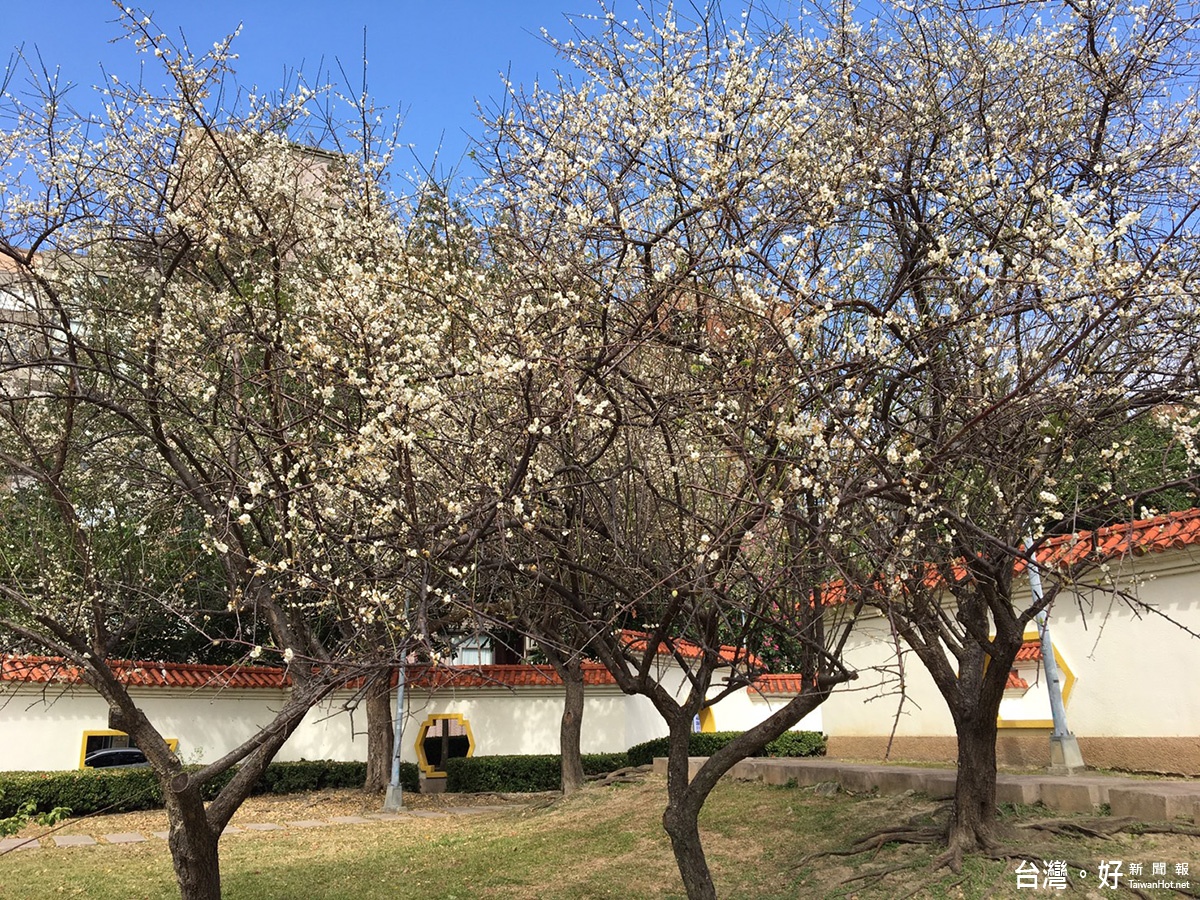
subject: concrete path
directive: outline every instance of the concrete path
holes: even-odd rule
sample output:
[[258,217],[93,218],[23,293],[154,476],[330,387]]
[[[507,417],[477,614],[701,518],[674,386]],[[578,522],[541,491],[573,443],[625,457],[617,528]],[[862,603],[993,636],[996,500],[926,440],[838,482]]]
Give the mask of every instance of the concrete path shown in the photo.
[[[362,816],[335,816],[326,820],[316,819],[294,821],[253,823],[227,826],[222,837],[255,833],[299,830],[316,828],[371,824],[381,821],[398,821],[406,819],[425,819],[477,815],[500,810],[524,808],[525,804],[511,803],[481,807],[445,807],[438,810],[403,810],[393,813],[379,813]],[[34,839],[12,838],[0,839],[0,854],[25,850],[68,847],[113,845],[165,841],[169,835],[167,831],[155,831],[148,834],[134,832],[83,834],[52,834]]]
[[[1170,821],[1180,817],[1200,825],[1200,780],[1176,781],[1089,774],[1070,776],[1000,774],[997,783],[998,803],[1031,804],[1040,803],[1058,812],[1093,812],[1106,803],[1114,817],[1132,816],[1145,821]],[[876,790],[881,794],[901,794],[909,790],[924,793],[937,800],[953,797],[956,770],[873,764],[850,763],[828,758],[753,758],[736,764],[727,777],[776,785],[835,783],[848,792],[863,793]],[[654,772],[666,775],[666,758],[657,758]],[[692,774],[703,764],[705,758],[691,759]]]

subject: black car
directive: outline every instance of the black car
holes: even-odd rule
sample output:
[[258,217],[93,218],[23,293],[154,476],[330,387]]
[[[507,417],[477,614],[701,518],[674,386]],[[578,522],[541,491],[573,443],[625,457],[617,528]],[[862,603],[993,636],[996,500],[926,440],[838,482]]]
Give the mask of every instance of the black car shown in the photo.
[[143,752],[136,748],[117,748],[95,751],[86,757],[84,763],[85,767],[98,768],[114,768],[145,767],[149,765]]

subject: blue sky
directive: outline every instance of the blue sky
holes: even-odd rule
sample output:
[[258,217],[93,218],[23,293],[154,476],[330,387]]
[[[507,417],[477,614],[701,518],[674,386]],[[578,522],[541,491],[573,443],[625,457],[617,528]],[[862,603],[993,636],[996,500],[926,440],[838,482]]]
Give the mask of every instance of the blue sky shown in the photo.
[[[440,172],[456,165],[468,146],[468,134],[479,135],[474,102],[502,97],[501,73],[511,69],[513,82],[528,84],[562,66],[539,36],[542,26],[560,37],[570,30],[563,12],[592,14],[599,10],[596,0],[490,0],[336,0],[317,3],[312,0],[198,0],[189,4],[172,0],[145,7],[163,31],[176,37],[181,28],[193,50],[204,48],[242,24],[243,30],[237,42],[239,83],[268,89],[279,86],[288,70],[301,69],[312,81],[320,64],[337,72],[335,60],[342,64],[357,90],[361,82],[363,30],[367,29],[368,87],[378,105],[403,113],[402,141],[413,144],[416,160],[428,166],[441,143]],[[106,0],[51,0],[36,11],[29,4],[0,18],[0,65],[22,43],[27,57],[37,48],[47,68],[59,67],[60,78],[75,84],[73,104],[88,109],[90,87],[101,80],[101,68],[126,78],[137,74],[138,58],[129,42],[113,40],[121,35],[116,9]],[[415,159],[400,160],[402,169],[412,169]]]

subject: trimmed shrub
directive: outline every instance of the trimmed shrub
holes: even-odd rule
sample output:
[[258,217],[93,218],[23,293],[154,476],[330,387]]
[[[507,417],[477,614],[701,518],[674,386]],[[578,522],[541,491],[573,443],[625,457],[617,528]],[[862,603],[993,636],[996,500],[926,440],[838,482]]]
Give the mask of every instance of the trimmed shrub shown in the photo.
[[627,751],[612,753],[583,754],[582,758],[585,775],[603,775],[628,766],[629,764]]
[[[232,779],[236,774],[238,768],[234,767],[215,777],[205,784],[201,791],[202,797],[206,802],[214,800],[218,794]],[[252,789],[251,794],[257,793],[257,789]],[[189,765],[188,769],[194,768]]]
[[778,738],[766,745],[766,755],[772,757],[813,757],[826,755],[827,745],[827,738],[823,733],[812,731],[787,731]]
[[[652,764],[655,757],[664,757],[668,755],[669,747],[668,738],[664,737],[655,739],[631,746],[627,752],[630,765],[636,766]],[[689,755],[692,755],[692,745],[689,739]]]
[[[826,751],[826,737],[819,732],[805,731],[797,732],[789,731],[769,743],[756,756],[793,757],[824,756]],[[740,736],[742,732],[729,732],[694,733],[689,736],[689,756],[708,757]],[[667,757],[669,750],[669,738],[663,737],[629,747],[628,756],[630,765],[646,765],[652,763],[655,757]]]
[[[317,790],[328,786],[326,775],[331,769],[331,764],[324,761],[312,761],[302,760],[272,764],[267,768],[256,787],[254,793],[259,794],[291,794]],[[338,763],[338,769],[343,770],[349,769],[353,775],[357,775],[357,782],[360,786],[365,779],[365,763]]]
[[[36,810],[47,811],[57,807],[69,807],[75,816],[102,811],[122,812],[163,807],[162,792],[153,771],[148,768],[125,769],[0,773],[0,819],[13,815],[29,801],[34,801]],[[271,763],[251,794],[285,794],[329,788],[359,788],[365,781],[365,762],[300,761]],[[415,792],[418,788],[418,767],[411,763],[401,763],[401,784],[404,789]],[[229,770],[205,785],[204,798],[210,801],[233,777],[237,770]]]
[[447,760],[444,767],[447,774],[446,790],[452,792],[533,792],[554,790],[559,786],[560,772],[558,758],[551,755],[513,755],[503,756],[456,757]]
[[[448,759],[445,768],[447,775],[446,791],[467,793],[488,792],[508,792],[515,793],[553,791],[561,788],[561,764],[559,755],[500,755]],[[623,753],[582,754],[584,772],[588,775],[604,774],[627,765],[627,755]]]
[[48,773],[10,773],[0,776],[0,789],[4,790],[0,803],[0,817],[9,816],[26,803],[33,802],[37,810],[45,811],[58,807],[69,807],[76,816],[99,811],[122,812],[162,807],[162,794],[156,779],[149,769],[129,769],[114,772],[86,770]]
[[[423,740],[423,749],[427,763],[437,769],[442,769],[442,736],[430,734]],[[449,758],[464,758],[470,750],[470,739],[465,735],[452,736],[447,739]]]

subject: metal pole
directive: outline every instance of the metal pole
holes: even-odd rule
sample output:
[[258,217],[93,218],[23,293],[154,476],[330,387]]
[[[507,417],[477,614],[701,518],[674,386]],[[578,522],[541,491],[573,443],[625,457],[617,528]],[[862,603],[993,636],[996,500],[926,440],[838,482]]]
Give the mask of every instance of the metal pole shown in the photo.
[[405,659],[402,658],[398,667],[398,679],[396,695],[396,706],[394,720],[393,750],[390,782],[385,796],[384,811],[395,811],[403,808],[403,791],[400,776],[400,768],[404,727],[406,672]]
[[[1047,610],[1043,609],[1035,615],[1040,639],[1043,669],[1046,679],[1052,716],[1051,759],[1050,772],[1058,774],[1074,774],[1084,771],[1085,767],[1075,736],[1068,729],[1060,675],[1049,631]],[[1028,575],[1033,605],[1041,604],[1044,595],[1039,571],[1034,554],[1029,552]],[[1032,551],[1033,543],[1032,538],[1027,538],[1025,544],[1027,551]]]
[[[403,807],[403,793],[400,776],[400,768],[403,742],[405,711],[406,666],[409,644],[407,638],[402,644],[402,650],[399,660],[397,675],[396,705],[394,721],[392,766],[390,783],[386,792],[384,804],[384,811],[397,811]],[[404,595],[403,614],[403,622],[406,628],[409,620],[410,600],[407,590]]]

